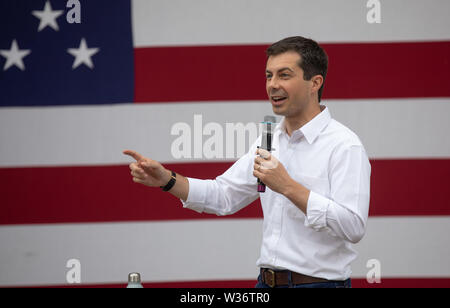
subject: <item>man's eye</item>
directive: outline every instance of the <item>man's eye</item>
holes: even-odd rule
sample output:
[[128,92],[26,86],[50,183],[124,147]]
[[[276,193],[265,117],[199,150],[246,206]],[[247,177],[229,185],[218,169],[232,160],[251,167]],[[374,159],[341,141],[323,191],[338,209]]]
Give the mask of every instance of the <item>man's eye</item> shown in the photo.
[[280,77],[284,78],[288,78],[291,76],[288,74],[281,74]]
[[273,77],[270,75],[266,75],[266,79],[269,79]]

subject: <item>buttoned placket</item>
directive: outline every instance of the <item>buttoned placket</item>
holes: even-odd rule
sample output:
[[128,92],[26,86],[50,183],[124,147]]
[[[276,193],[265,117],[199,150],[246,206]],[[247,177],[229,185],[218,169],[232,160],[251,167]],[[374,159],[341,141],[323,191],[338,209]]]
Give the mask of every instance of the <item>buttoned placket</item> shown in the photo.
[[[276,208],[272,221],[271,221],[273,230],[272,233],[272,245],[271,250],[273,255],[272,260],[273,264],[276,264],[276,257],[277,259],[276,251],[278,251],[277,247],[279,243],[281,238],[283,219],[286,209],[286,202],[288,202],[282,195],[272,192],[273,194],[274,203],[273,203]],[[278,151],[278,158],[279,160],[288,171],[289,167],[293,154],[294,155],[297,144],[303,136],[302,132],[299,130],[293,133],[290,138],[285,132],[279,131],[276,137],[278,139],[276,143]],[[284,140],[280,140],[282,137]]]
[[[271,221],[271,225],[272,231],[270,242],[271,262],[276,265],[277,251],[277,247],[281,237],[282,221],[283,207],[281,203],[282,202],[279,195],[274,192],[270,191],[274,209],[272,209]],[[273,145],[277,153],[271,153],[276,157],[280,158],[282,151],[280,151],[280,131],[273,135],[275,136]]]

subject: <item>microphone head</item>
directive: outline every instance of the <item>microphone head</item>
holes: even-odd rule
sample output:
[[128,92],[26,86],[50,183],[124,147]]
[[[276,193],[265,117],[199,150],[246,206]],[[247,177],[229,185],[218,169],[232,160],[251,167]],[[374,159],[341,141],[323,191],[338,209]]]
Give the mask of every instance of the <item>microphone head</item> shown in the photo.
[[266,122],[275,123],[276,121],[276,120],[275,116],[270,115],[266,115],[264,118],[264,122]]
[[271,151],[272,135],[273,124],[274,124],[276,120],[275,116],[268,115],[264,117],[262,137],[261,144],[261,148],[266,150]]

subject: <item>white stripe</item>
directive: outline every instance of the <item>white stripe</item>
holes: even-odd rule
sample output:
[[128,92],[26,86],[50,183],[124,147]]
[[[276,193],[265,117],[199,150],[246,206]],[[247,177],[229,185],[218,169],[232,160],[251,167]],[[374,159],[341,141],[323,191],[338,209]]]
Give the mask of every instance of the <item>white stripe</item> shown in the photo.
[[369,217],[366,237],[354,247],[360,255],[353,265],[354,277],[365,277],[369,270],[366,266],[369,259],[379,259],[381,266],[381,276],[386,278],[391,277],[401,278],[428,277],[450,277],[450,240],[448,236],[450,229],[450,216],[406,217]]
[[340,100],[324,101],[329,107],[334,118],[350,128],[360,137],[370,158],[377,159],[392,158],[397,159],[420,158],[450,158],[450,139],[446,132],[450,131],[450,122],[448,118],[450,111],[450,98],[444,99],[395,99],[373,100]]
[[[226,158],[226,123],[254,123],[254,127],[268,114],[273,114],[269,102],[256,101],[254,102],[228,102],[168,104],[132,104],[112,106],[24,108],[3,108],[0,114],[0,167],[81,165],[127,164],[130,160],[120,153],[125,149],[133,149],[147,156],[164,163],[206,161],[205,155],[202,159],[194,159],[194,133],[199,126],[201,131],[210,122],[218,123],[222,127],[224,144],[223,158],[210,159],[217,161],[234,160]],[[442,99],[352,100],[328,100],[323,103],[329,107],[333,117],[353,130],[361,139],[371,159],[390,158],[450,158],[450,140],[446,134],[450,129],[448,118],[450,111],[450,98]],[[187,123],[191,131],[191,158],[176,158],[171,146],[182,133],[171,135],[171,128],[178,123]],[[202,121],[195,127],[194,118],[196,114],[201,116]],[[196,144],[201,147],[211,136],[204,134],[202,142]]]
[[450,2],[446,0],[397,0],[381,1],[381,24],[371,24],[367,23],[367,14],[372,9],[367,7],[368,0],[348,0],[344,1],[322,0],[311,1],[307,0],[192,0],[188,1],[180,0],[133,0],[133,30],[135,47],[184,45],[251,44],[271,43],[288,36],[299,35],[310,37],[321,42],[425,41],[450,39],[450,20],[447,15],[450,10]]
[[79,259],[82,267],[81,278],[83,283],[113,282],[126,282],[128,272],[139,271],[145,281],[208,280],[212,278],[229,279],[244,279],[255,276],[257,271],[256,264],[262,227],[260,220],[202,220],[194,221],[135,223],[22,226],[0,227],[0,243],[2,248],[0,252],[0,285],[66,284],[66,261],[73,258]]
[[[134,271],[141,272],[144,282],[220,280],[247,280],[256,279],[258,270],[255,264],[259,254],[262,226],[262,219],[228,219],[224,220],[208,220],[131,223],[15,226],[0,226],[0,286],[66,284],[67,260],[75,258],[81,262],[81,282],[88,284],[111,283],[126,283],[127,274]],[[379,217],[369,219],[367,235],[355,248],[361,254],[353,266],[353,278],[364,278],[369,270],[366,266],[368,259],[378,259],[381,264],[381,278],[436,277],[450,277],[450,243],[447,236],[450,232],[450,217]]]

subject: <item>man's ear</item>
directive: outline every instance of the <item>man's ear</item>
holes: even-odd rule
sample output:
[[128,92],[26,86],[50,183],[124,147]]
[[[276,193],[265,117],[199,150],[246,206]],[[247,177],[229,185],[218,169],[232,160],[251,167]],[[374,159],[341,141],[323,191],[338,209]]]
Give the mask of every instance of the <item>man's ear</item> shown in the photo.
[[318,92],[322,86],[324,81],[323,76],[319,75],[316,75],[311,78],[312,85],[311,90],[312,93],[318,93]]

